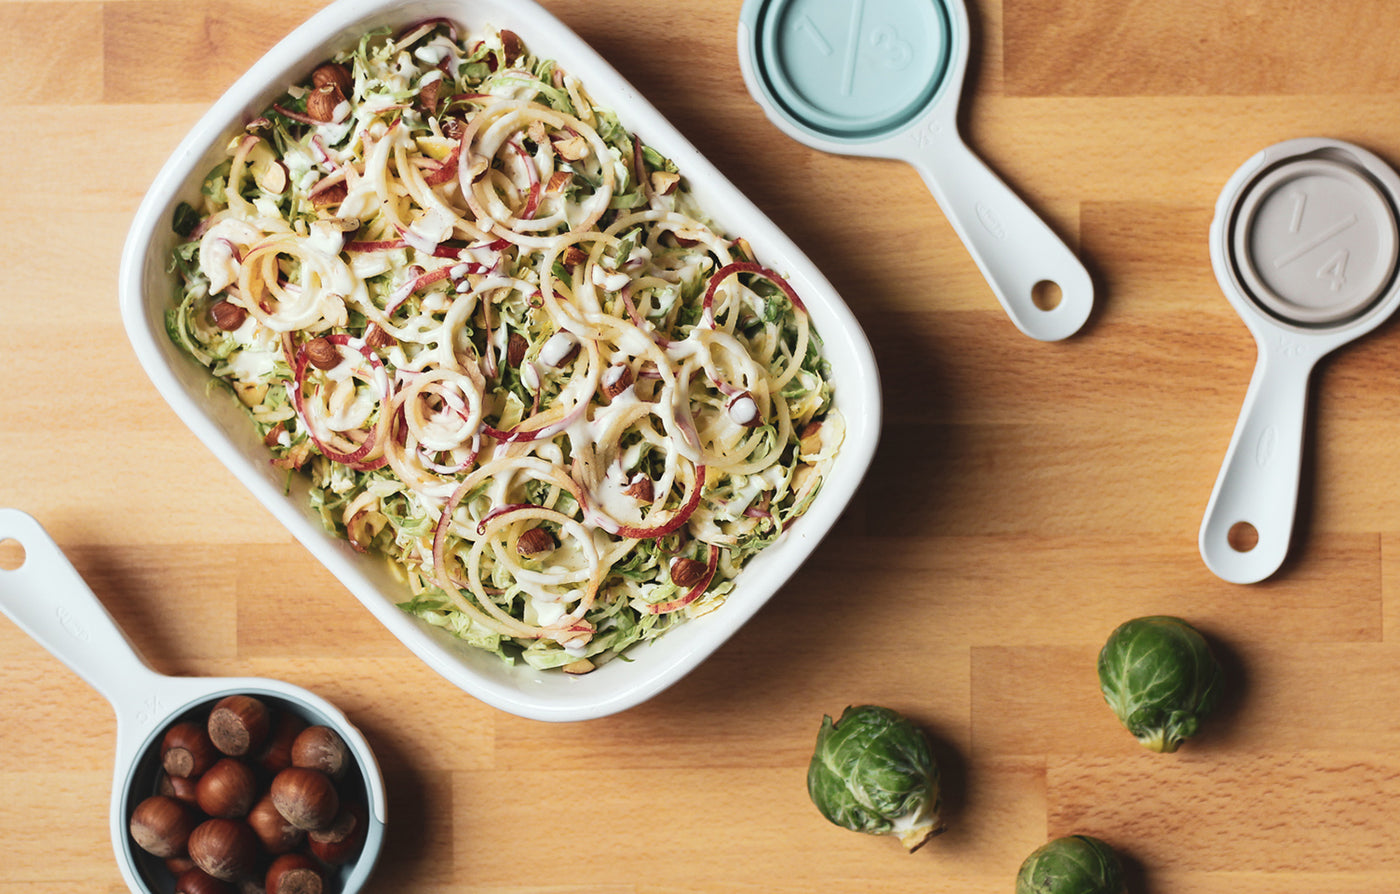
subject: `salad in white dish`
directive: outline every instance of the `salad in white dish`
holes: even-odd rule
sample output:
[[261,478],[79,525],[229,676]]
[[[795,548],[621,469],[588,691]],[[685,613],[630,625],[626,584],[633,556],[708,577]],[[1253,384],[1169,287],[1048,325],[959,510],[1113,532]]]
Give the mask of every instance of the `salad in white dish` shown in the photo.
[[805,306],[783,275],[760,264],[744,241],[720,232],[702,215],[675,164],[644,144],[555,62],[534,57],[509,30],[467,35],[451,22],[434,19],[396,35],[377,31],[318,67],[230,141],[227,159],[207,174],[199,205],[181,204],[172,223],[182,239],[172,260],[183,284],[167,317],[168,334],[244,405],[277,466],[310,479],[310,500],[325,524],[359,551],[384,555],[406,586],[403,609],[507,660],[580,674],[679,623],[722,605],[743,565],[786,530],[810,506],[845,434]]

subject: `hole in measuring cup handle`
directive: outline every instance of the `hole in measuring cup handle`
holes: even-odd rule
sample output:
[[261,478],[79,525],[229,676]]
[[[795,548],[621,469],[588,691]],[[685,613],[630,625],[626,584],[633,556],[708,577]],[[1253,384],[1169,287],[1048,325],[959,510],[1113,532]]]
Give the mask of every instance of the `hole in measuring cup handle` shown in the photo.
[[1238,553],[1247,553],[1253,550],[1259,543],[1259,532],[1250,522],[1240,521],[1232,525],[1227,532],[1226,539],[1227,544]]
[[0,571],[17,571],[24,565],[26,558],[26,553],[22,544],[13,538],[0,539]]
[[1057,308],[1063,300],[1063,291],[1058,283],[1048,280],[1041,280],[1034,284],[1031,291],[1031,299],[1034,306],[1039,310],[1048,312]]

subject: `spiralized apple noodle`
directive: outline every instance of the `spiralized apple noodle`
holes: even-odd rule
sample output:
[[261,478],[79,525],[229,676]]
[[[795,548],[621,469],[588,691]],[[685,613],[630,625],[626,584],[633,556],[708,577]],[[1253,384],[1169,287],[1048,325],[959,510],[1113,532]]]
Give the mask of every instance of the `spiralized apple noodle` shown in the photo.
[[227,160],[209,172],[200,205],[177,208],[174,226],[184,239],[173,258],[183,284],[166,320],[172,338],[239,398],[279,466],[310,481],[310,500],[326,525],[360,551],[385,555],[407,588],[401,608],[505,659],[579,673],[724,602],[741,567],[807,510],[840,446],[844,430],[805,306],[780,273],[760,265],[744,240],[725,237],[702,216],[675,165],[629,132],[562,67],[529,54],[511,31],[464,36],[451,21],[432,20],[398,35],[374,32],[321,66],[230,141]]

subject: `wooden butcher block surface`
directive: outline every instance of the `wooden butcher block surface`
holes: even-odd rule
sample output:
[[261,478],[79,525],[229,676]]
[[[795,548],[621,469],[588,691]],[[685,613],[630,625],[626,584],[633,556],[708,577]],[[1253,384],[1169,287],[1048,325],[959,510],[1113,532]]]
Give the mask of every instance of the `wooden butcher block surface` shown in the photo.
[[[973,0],[971,65],[961,113],[965,139],[1082,257],[1097,286],[1095,313],[1076,337],[1042,344],[1016,331],[915,170],[900,162],[827,155],[793,141],[767,120],[742,81],[736,44],[740,0],[553,0],[544,5],[602,54],[819,264],[866,330],[878,360],[885,408],[881,448],[855,501],[812,558],[742,630],[682,681],[639,707],[602,719],[562,725],[522,719],[475,701],[416,658],[272,518],[175,416],[140,368],[118,317],[117,259],[137,205],[175,144],[218,96],[269,47],[322,6],[314,0],[3,0],[0,8],[0,72],[6,121],[0,154],[0,505],[23,509],[45,525],[152,666],[169,675],[265,675],[308,687],[343,708],[376,747],[389,788],[390,827],[372,892],[519,894],[1010,892],[1021,860],[1050,837],[1085,832],[1122,853],[1134,894],[1371,894],[1400,888],[1400,331],[1388,324],[1322,362],[1312,378],[1298,521],[1287,563],[1266,582],[1239,586],[1213,576],[1197,553],[1197,532],[1254,367],[1255,342],[1216,284],[1206,240],[1216,199],[1231,174],[1258,150],[1295,136],[1346,139],[1400,164],[1400,5],[1383,0],[1321,3]],[[108,703],[7,620],[0,626],[0,894],[123,891],[107,828],[116,722]],[[864,702],[898,708],[926,730],[942,769],[946,832],[916,852],[828,824],[808,799],[805,775],[821,717]],[[1096,654],[1117,624],[1150,613],[1177,615],[1199,627],[1220,656],[1228,682],[1220,707],[1176,754],[1149,753],[1119,725],[1098,690]]]

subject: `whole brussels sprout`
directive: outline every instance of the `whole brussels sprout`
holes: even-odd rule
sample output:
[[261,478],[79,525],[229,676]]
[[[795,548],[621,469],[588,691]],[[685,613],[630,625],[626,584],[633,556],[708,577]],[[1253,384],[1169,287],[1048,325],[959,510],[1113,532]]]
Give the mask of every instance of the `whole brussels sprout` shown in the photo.
[[829,821],[845,828],[869,834],[897,836],[910,853],[944,828],[939,816],[940,798],[939,773],[924,733],[895,710],[874,706],[847,707],[837,722],[825,715],[808,772],[808,792],[813,802]]
[[1122,865],[1115,851],[1103,841],[1087,835],[1073,835],[1051,840],[1037,849],[1023,862],[1016,880],[1015,894],[1124,894],[1126,889]]
[[1184,620],[1168,616],[1151,616],[1130,620],[1115,629],[1099,654],[1097,667],[1102,694],[1122,724],[1145,746],[1156,752],[1175,752],[1183,740],[1196,733],[1201,720],[1216,707],[1223,684],[1223,674],[1218,662],[1202,635]]

